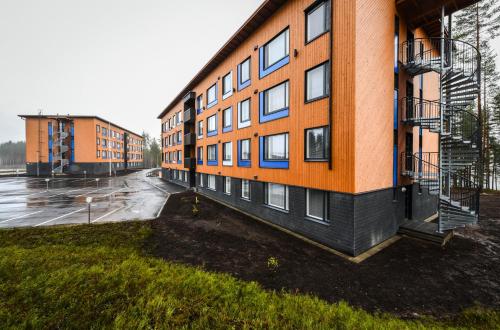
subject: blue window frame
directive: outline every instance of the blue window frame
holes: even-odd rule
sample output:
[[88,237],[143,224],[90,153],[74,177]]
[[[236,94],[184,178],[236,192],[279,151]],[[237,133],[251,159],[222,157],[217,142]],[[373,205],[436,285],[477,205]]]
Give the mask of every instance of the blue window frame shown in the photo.
[[197,97],[196,102],[197,114],[201,114],[203,111],[203,95],[201,94]]
[[212,136],[216,136],[218,134],[217,130],[218,122],[218,118],[217,114],[215,114],[207,118],[207,135],[208,137]]
[[203,165],[203,147],[198,147],[197,150],[197,164]]
[[48,149],[49,160],[50,164],[53,160],[53,129],[52,122],[48,122],[48,145],[49,151]]
[[289,113],[289,80],[279,84],[264,91],[259,94],[259,122],[262,123],[286,117],[288,117]]
[[251,82],[251,57],[249,57],[237,66],[237,83],[238,91],[240,91],[249,86],[250,86]]
[[233,115],[232,107],[230,107],[222,111],[222,131],[223,133],[230,132],[232,131]]
[[212,144],[214,145],[208,145],[207,148],[207,165],[212,166],[217,166],[218,164],[218,145],[216,144]]
[[214,106],[218,103],[218,87],[217,83],[214,83],[207,91],[207,97],[206,95],[207,101],[207,109],[208,109]]
[[281,133],[275,135],[263,136],[259,137],[259,166],[263,168],[289,169],[288,141],[288,133]]
[[289,29],[288,27],[281,32],[271,40],[259,49],[259,78],[261,79],[275,71],[286,65],[290,62],[289,49],[290,49],[289,40]]
[[251,167],[251,139],[244,139],[242,140],[238,140],[237,143],[237,163],[239,167]]

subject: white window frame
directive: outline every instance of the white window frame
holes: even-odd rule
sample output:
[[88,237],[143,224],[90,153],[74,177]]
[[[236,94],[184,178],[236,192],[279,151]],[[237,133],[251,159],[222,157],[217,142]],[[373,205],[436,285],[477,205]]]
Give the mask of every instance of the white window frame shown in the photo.
[[204,178],[205,174],[204,173],[200,173],[200,187],[204,187]]
[[[249,81],[251,81],[251,57],[248,57],[248,58],[239,64],[240,70],[240,76],[237,78],[240,79],[239,83],[240,85],[244,84]],[[243,70],[244,66],[248,61],[248,79],[244,80],[242,79],[243,77]]]
[[[222,113],[222,125],[223,129],[226,128],[232,127],[232,108],[230,107],[228,108],[223,110]],[[229,125],[226,125],[226,113],[229,113]]]
[[[251,99],[249,98],[238,102],[238,129],[245,128],[251,126]],[[242,114],[241,116],[242,106],[244,102],[248,102],[249,115],[249,119],[245,121],[242,121]]]
[[198,139],[202,139],[203,137],[203,123],[204,121],[202,120],[198,122],[197,129],[197,137]]
[[[213,114],[212,116],[207,117],[207,134],[214,132],[217,132],[217,114]],[[214,125],[214,129],[212,130],[210,130],[211,122],[211,120]]]
[[[233,164],[233,151],[232,142],[226,142],[222,144],[223,166],[232,166]],[[226,155],[226,148],[229,148],[229,154],[230,158],[229,159],[225,159]]]
[[[217,101],[217,83],[215,83],[207,89],[207,105],[209,105]],[[209,99],[210,95],[210,93],[213,88],[214,90],[214,99],[212,100]]]
[[[229,72],[229,73],[225,75],[222,79],[222,99],[224,100],[233,95],[233,80],[232,71]],[[225,92],[226,82],[227,77],[230,84],[229,89],[229,91]]]

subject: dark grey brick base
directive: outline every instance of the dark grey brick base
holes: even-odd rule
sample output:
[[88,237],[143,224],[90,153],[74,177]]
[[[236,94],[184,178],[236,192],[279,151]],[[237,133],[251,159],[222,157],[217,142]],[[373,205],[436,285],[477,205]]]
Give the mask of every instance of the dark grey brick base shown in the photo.
[[[250,201],[241,198],[241,180],[233,178],[231,182],[231,195],[223,193],[223,177],[216,175],[216,191],[206,188],[207,181],[205,177],[205,187],[200,187],[200,174],[196,173],[196,186],[199,192],[248,213],[336,249],[354,256],[358,255],[396,234],[400,225],[405,219],[405,194],[400,189],[388,189],[356,195],[333,192],[329,193],[329,201],[330,223],[324,223],[310,219],[306,217],[306,188],[289,186],[289,211],[283,211],[264,205],[264,182],[250,181],[251,196]],[[431,205],[432,199],[423,194],[412,197],[416,200],[413,210],[417,209],[424,205],[430,212],[436,212],[437,204]]]
[[170,182],[181,186],[187,188],[194,186],[194,178],[188,178],[188,182],[183,181],[178,179],[174,179],[173,177],[173,173],[172,171],[168,169],[162,168],[161,171],[162,175],[162,179],[168,182]]

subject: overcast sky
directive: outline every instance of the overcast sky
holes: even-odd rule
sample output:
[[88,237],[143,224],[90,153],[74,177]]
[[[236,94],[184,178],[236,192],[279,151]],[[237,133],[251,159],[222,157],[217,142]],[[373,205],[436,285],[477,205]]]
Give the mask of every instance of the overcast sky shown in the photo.
[[[24,123],[17,114],[36,114],[39,108],[46,114],[87,114],[98,115],[139,133],[144,130],[152,134],[159,135],[160,126],[156,117],[162,110],[264,0],[214,0],[184,1],[162,0],[0,0],[0,142],[10,140],[24,140]],[[500,40],[495,40],[495,48],[500,51]]]

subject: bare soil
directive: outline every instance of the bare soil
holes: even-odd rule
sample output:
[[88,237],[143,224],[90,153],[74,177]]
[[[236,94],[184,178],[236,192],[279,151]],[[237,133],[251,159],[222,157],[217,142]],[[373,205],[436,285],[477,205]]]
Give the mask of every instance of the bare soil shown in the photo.
[[[483,195],[481,205],[482,213],[479,225],[459,232],[444,248],[437,244],[405,237],[360,264],[355,264],[282,232],[199,195],[199,214],[194,216],[192,210],[196,195],[192,191],[171,196],[160,218],[152,222],[153,233],[147,245],[148,252],[165,260],[199,266],[210,271],[229,273],[240,279],[259,282],[264,288],[300,293],[309,293],[331,302],[346,301],[351,305],[373,312],[386,312],[406,318],[412,318],[427,315],[439,318],[448,318],[468,307],[479,305],[495,309],[500,308],[500,195]],[[271,270],[267,264],[270,257],[276,258],[279,263],[277,270]]]

